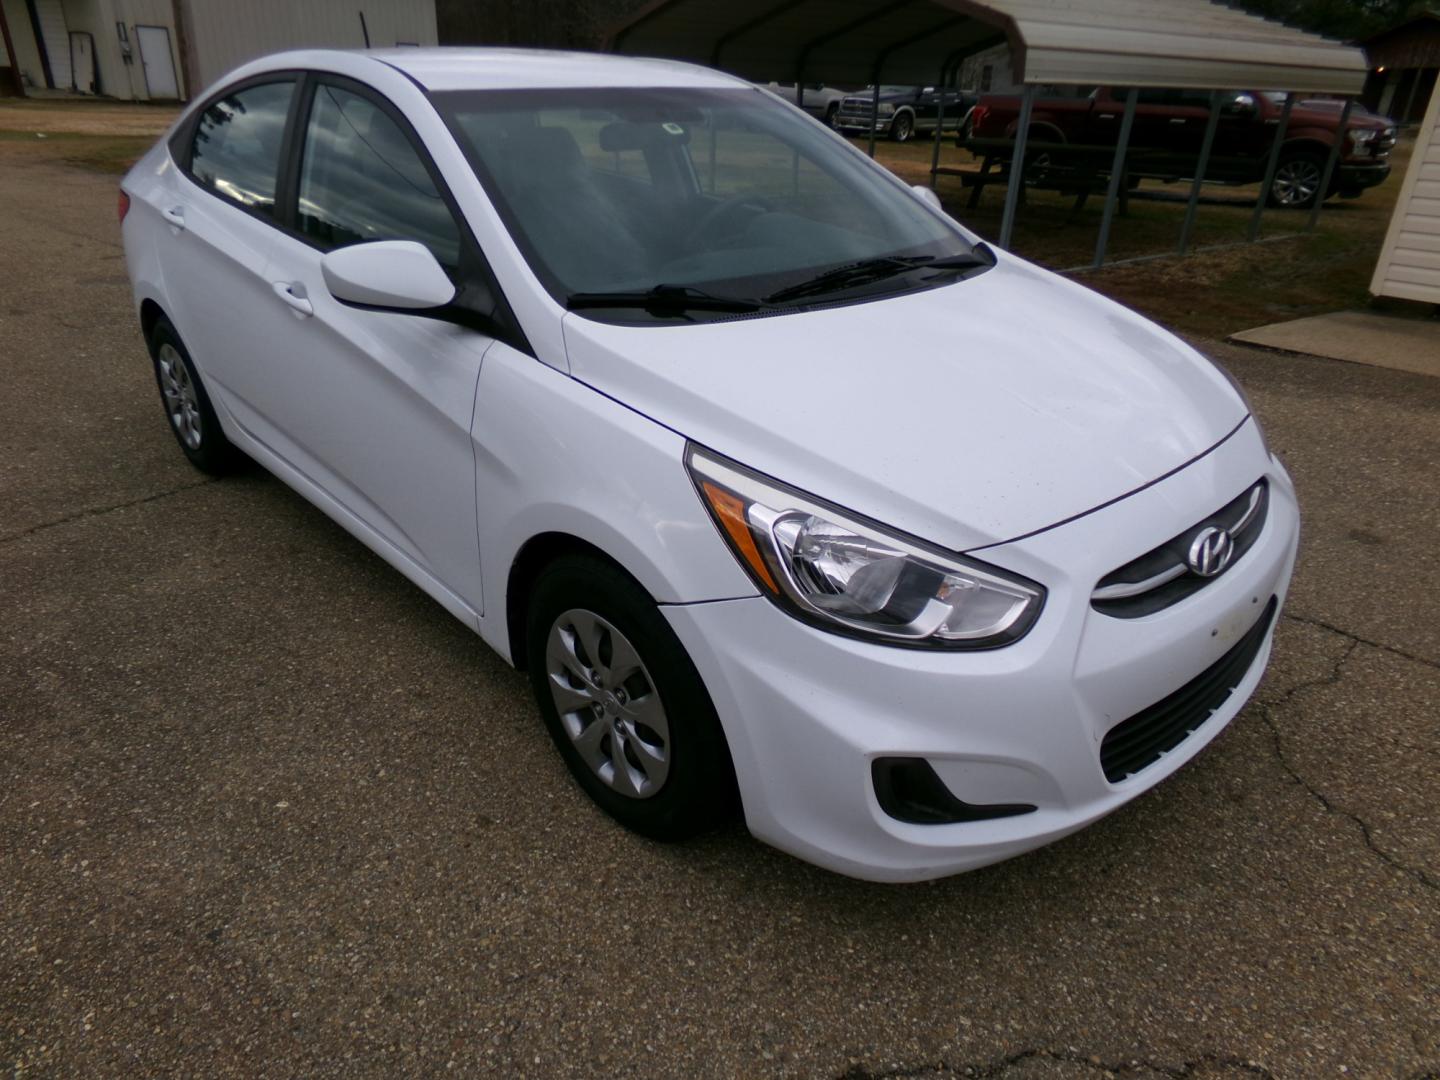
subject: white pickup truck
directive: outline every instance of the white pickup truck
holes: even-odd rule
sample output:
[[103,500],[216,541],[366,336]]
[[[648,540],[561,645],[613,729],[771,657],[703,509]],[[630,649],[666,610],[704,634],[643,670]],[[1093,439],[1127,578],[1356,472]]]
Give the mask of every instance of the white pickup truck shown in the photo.
[[807,112],[833,127],[842,100],[847,92],[819,83],[803,83],[800,102],[796,102],[796,87],[794,83],[778,83],[773,81],[765,85],[767,89],[792,103],[797,103]]

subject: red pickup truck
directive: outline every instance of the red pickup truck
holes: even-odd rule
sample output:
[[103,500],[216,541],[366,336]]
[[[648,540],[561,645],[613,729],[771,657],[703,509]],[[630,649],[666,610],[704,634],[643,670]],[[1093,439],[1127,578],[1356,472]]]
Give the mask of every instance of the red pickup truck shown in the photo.
[[[1172,181],[1191,177],[1209,117],[1209,91],[1140,89],[1138,95],[1126,171],[1132,183],[1140,177]],[[1283,107],[1283,94],[1253,91],[1228,94],[1222,101],[1222,112],[1206,174],[1207,182],[1246,184],[1262,181]],[[1292,109],[1270,198],[1273,205],[1308,208],[1318,196],[1325,163],[1339,126],[1340,104],[1336,101],[1297,101]],[[1086,98],[1038,98],[1033,106],[1028,139],[1039,143],[1092,149],[1115,146],[1124,112],[1126,89],[1099,88]],[[1395,143],[1396,124],[1356,107],[1349,120],[1346,141],[1328,192],[1350,198],[1384,181],[1390,173],[1389,154]],[[968,117],[959,142],[982,152],[985,140],[1014,139],[1021,104],[1018,96],[987,95],[981,98]],[[1048,152],[1037,150],[1035,155],[1027,153],[1027,169]],[[1047,153],[1055,165],[1064,161],[1063,149]]]

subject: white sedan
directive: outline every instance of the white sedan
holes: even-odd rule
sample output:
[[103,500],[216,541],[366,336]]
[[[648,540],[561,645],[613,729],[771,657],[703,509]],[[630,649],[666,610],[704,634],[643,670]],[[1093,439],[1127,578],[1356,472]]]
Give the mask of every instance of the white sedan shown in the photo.
[[665,62],[558,53],[409,49],[386,52],[295,51],[246,64],[195,104],[123,180],[120,213],[133,294],[173,434],[197,468],[219,473],[248,455],[313,502],[531,676],[541,715],[577,782],[617,821],[651,838],[684,838],[739,811],[756,837],[838,872],[879,880],[919,880],[984,865],[1052,841],[1105,815],[1175,771],[1222,731],[1259,682],[1294,562],[1299,518],[1292,486],[1232,381],[1199,353],[1134,313],[987,244],[789,103],[717,71]]

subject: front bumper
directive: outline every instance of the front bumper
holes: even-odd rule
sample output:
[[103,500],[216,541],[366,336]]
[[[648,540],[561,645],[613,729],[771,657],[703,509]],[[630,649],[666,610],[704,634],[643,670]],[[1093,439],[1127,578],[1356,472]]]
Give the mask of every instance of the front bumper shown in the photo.
[[[1048,584],[1047,607],[1029,636],[1014,645],[988,652],[960,653],[891,648],[832,635],[797,622],[760,597],[663,609],[699,669],[724,722],[751,831],[759,838],[828,869],[875,881],[923,880],[993,863],[1058,839],[1109,813],[1174,772],[1220,732],[1254,691],[1269,656],[1270,634],[1235,692],[1191,736],[1151,766],[1117,784],[1106,781],[1099,762],[1100,741],[1113,726],[1170,694],[1210,666],[1252,627],[1272,595],[1283,602],[1295,559],[1299,519],[1292,486],[1251,423],[1204,459],[1117,504],[1019,542],[988,549],[980,557]],[[1262,471],[1271,479],[1271,507],[1260,539],[1235,565],[1200,592],[1160,612],[1138,619],[1118,619],[1093,611],[1088,600],[1095,583],[1111,569],[1181,531],[1252,484]],[[871,781],[872,761],[891,756],[925,758],[956,797],[969,803],[1029,803],[1038,809],[1020,816],[944,825],[909,824],[882,811]]]
[[[840,113],[836,115],[835,127],[842,132],[853,132],[868,133],[872,127],[869,111],[862,115]],[[885,134],[889,132],[894,116],[880,116],[873,122],[873,130],[879,134]]]
[[1337,169],[1337,190],[1343,195],[1356,195],[1366,189],[1382,184],[1390,175],[1391,167],[1388,161],[1358,164],[1354,163],[1341,163]]

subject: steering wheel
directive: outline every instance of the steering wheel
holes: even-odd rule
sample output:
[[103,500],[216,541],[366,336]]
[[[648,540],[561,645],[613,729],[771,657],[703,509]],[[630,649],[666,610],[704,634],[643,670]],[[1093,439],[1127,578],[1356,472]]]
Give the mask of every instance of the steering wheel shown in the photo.
[[742,210],[751,209],[762,213],[774,210],[774,202],[768,198],[750,193],[737,193],[723,199],[704,214],[700,220],[689,232],[686,237],[687,245],[703,239],[722,223],[730,223],[731,219],[737,217]]

